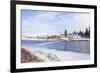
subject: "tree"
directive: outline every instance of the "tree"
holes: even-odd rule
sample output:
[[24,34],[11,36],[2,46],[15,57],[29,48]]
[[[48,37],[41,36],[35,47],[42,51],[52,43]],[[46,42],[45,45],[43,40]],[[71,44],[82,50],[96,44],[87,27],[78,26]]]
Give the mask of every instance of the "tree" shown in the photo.
[[85,36],[86,37],[90,37],[90,26],[88,30],[86,27]]
[[90,36],[90,26],[89,28],[89,38]]
[[82,38],[84,35],[84,33],[80,30],[81,31],[77,34],[80,35]]
[[73,34],[76,34],[76,31],[74,30]]
[[64,31],[64,36],[67,37],[67,30]]
[[88,35],[88,29],[86,27],[85,35]]

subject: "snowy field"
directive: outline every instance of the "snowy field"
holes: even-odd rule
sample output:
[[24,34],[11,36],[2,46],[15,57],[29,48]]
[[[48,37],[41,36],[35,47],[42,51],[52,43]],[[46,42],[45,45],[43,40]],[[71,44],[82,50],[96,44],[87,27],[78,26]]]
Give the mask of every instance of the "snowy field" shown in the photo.
[[52,61],[70,61],[83,60],[89,60],[90,59],[90,55],[88,54],[79,53],[68,51],[60,51],[53,49],[52,50],[47,48],[33,48],[35,49],[31,48],[30,49],[28,48],[26,49],[26,47],[22,47],[24,48],[28,51],[32,54],[36,56],[37,57],[39,57],[37,58],[45,61],[45,62]]

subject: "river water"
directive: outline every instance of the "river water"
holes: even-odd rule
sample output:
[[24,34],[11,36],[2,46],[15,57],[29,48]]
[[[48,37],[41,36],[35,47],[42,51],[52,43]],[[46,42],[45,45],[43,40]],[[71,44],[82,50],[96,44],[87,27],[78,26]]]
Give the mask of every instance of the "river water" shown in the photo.
[[42,48],[55,49],[61,51],[70,51],[74,52],[85,53],[89,54],[90,52],[90,41],[84,41],[72,40],[68,41],[64,40],[51,40],[53,41],[45,40],[23,40],[21,41],[22,47],[26,47],[36,49],[33,47]]

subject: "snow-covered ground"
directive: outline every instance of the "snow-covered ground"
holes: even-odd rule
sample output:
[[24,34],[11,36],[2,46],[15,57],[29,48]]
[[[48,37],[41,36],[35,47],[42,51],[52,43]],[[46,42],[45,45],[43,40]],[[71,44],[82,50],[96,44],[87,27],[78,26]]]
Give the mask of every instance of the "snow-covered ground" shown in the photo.
[[63,40],[71,40],[68,38],[60,38]]
[[87,38],[82,38],[80,39],[71,39],[74,40],[85,41],[89,41],[91,39]]
[[22,48],[24,48],[29,51],[30,51],[30,53],[36,56],[40,59],[44,60],[45,62],[52,61],[70,61],[83,60],[89,60],[90,59],[90,55],[88,54],[79,53],[68,51],[59,51],[54,49],[42,48],[36,48],[38,47],[34,48],[29,48],[31,49],[24,47]]
[[[57,40],[59,39],[43,39],[31,38],[22,37],[22,40],[39,40],[39,41],[43,40],[47,40],[52,41]],[[68,41],[73,40],[81,40],[79,41],[84,40],[91,40],[88,38],[75,38],[71,39],[67,38],[62,38],[59,40],[64,40]]]
[[31,38],[23,38],[20,40],[35,40],[39,41],[37,40],[41,41],[45,40],[52,41],[59,40],[57,39],[43,39]]

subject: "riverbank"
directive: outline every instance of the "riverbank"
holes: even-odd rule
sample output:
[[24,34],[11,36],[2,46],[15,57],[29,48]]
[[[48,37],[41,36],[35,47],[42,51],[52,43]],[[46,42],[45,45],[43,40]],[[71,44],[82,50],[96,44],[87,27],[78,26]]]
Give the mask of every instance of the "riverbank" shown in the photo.
[[42,48],[33,48],[35,49],[31,48],[32,49],[26,48],[21,48],[21,61],[22,63],[33,62],[46,62],[61,61],[70,61],[85,60],[89,60],[90,56],[89,54],[78,53],[74,52],[66,51],[59,51],[54,49]]
[[41,41],[46,40],[46,41],[50,41],[61,40],[71,41],[72,40],[85,41],[89,41],[91,39],[87,38],[75,39],[62,38],[60,39],[40,39],[28,38],[22,38],[22,40],[35,40],[39,41],[37,40]]

